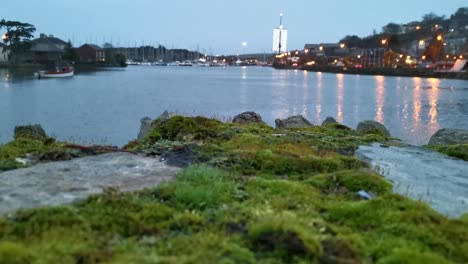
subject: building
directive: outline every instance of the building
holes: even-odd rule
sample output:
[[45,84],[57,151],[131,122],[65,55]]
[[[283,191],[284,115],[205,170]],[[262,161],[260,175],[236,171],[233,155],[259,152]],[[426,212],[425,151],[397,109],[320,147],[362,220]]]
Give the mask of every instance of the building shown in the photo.
[[305,44],[304,49],[305,50],[309,53],[319,57],[324,56],[332,58],[344,57],[350,55],[350,51],[344,44],[326,43],[322,43],[320,44]]
[[80,61],[83,62],[101,62],[105,61],[105,53],[104,49],[97,45],[93,44],[84,44],[77,49],[78,56]]
[[51,35],[47,36],[48,35],[42,33],[39,38],[35,39],[31,41],[32,46],[31,49],[32,57],[32,61],[38,63],[47,63],[53,61],[61,60],[65,49],[68,43],[64,41]]

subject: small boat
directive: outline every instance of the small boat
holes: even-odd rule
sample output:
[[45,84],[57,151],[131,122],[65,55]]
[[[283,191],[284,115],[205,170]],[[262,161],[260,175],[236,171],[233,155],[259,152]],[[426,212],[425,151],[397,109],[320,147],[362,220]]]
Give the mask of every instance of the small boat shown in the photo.
[[64,67],[58,67],[54,70],[39,71],[37,75],[38,75],[39,78],[56,78],[71,77],[74,75],[74,71],[72,67],[68,66]]

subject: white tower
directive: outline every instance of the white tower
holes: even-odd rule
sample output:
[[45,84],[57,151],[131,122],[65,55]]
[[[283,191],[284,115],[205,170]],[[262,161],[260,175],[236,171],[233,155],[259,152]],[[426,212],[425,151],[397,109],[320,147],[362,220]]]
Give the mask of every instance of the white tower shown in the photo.
[[275,52],[281,53],[281,51],[286,51],[287,49],[287,29],[283,27],[282,22],[282,20],[283,14],[280,14],[280,23],[279,27],[273,29],[273,46],[272,50]]

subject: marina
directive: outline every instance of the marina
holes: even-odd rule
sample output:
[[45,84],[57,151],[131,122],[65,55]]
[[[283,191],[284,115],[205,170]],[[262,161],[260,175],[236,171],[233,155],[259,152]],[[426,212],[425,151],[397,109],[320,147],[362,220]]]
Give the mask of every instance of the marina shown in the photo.
[[30,74],[16,75],[0,68],[0,142],[6,142],[12,139],[13,128],[19,124],[40,124],[58,138],[83,143],[101,143],[124,145],[138,133],[141,118],[145,116],[156,117],[164,111],[189,115],[202,115],[227,120],[244,111],[257,111],[268,124],[274,126],[274,119],[300,114],[315,124],[320,124],[328,115],[354,129],[359,121],[370,119],[380,122],[389,128],[392,135],[412,144],[426,145],[431,135],[441,128],[468,129],[468,87],[465,80],[456,80],[412,77],[393,77],[337,74],[291,70],[278,71],[268,67],[152,67],[130,66],[123,70],[110,70],[76,74],[73,78],[34,80]]

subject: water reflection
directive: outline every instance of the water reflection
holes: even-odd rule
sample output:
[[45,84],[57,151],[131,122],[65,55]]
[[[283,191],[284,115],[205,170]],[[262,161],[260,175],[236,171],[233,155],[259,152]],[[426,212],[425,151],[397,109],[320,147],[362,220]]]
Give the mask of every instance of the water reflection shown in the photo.
[[244,65],[241,69],[241,76],[240,95],[240,104],[242,111],[246,111],[247,105],[248,90],[247,87],[247,67],[245,66]]
[[438,79],[433,78],[428,80],[432,88],[428,90],[428,97],[430,109],[429,111],[430,123],[429,121],[430,130],[435,132],[439,129],[438,114],[438,106],[439,92],[439,88],[440,80]]
[[418,127],[420,123],[421,102],[421,78],[417,77],[412,77],[414,87],[413,92],[413,130],[414,132],[414,127]]
[[316,94],[317,92],[316,105],[316,120],[319,121],[321,120],[322,106],[322,85],[323,81],[322,80],[323,76],[322,72],[317,72],[316,76],[317,78],[317,87]]
[[[123,145],[137,133],[140,117],[145,116],[157,116],[166,109],[173,112],[202,114],[214,116],[234,116],[243,111],[257,111],[269,125],[274,126],[275,118],[285,118],[295,114],[302,114],[315,123],[319,122],[327,116],[332,116],[340,122],[350,127],[356,127],[359,121],[373,119],[384,123],[393,135],[413,144],[426,144],[433,133],[441,127],[457,127],[468,130],[468,87],[465,81],[441,79],[401,78],[376,76],[363,76],[295,71],[278,71],[264,67],[203,68],[163,67],[156,70],[151,67],[129,67],[120,72],[101,72],[91,75],[79,75],[67,80],[33,80],[29,73],[20,78],[17,72],[10,72],[9,81],[5,81],[6,71],[0,69],[0,106],[0,143],[12,139],[14,126],[23,123],[39,123],[52,133],[63,139],[73,138],[101,142],[104,134],[110,144]],[[108,122],[116,116],[122,117],[120,122]]]
[[344,88],[344,74],[338,74],[336,75],[337,81],[337,106],[337,121],[340,123],[344,122],[343,121],[343,108]]
[[375,120],[380,123],[384,124],[384,114],[383,110],[385,98],[385,80],[384,76],[375,76],[376,86],[376,115]]
[[303,94],[302,99],[303,97],[302,105],[302,109],[303,109],[301,114],[305,117],[307,118],[308,116],[308,107],[309,96],[308,91],[309,93],[308,78],[308,73],[307,71],[303,71]]

